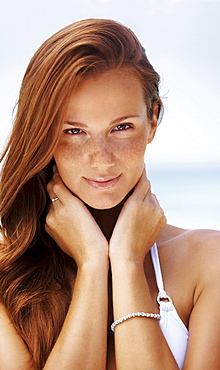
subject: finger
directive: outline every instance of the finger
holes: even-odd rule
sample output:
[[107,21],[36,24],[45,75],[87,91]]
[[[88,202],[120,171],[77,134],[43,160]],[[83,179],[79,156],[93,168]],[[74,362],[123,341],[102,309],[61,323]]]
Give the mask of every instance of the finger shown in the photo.
[[53,203],[59,200],[59,198],[57,197],[55,197],[51,199],[52,204]]
[[[54,206],[56,202],[57,205],[60,201],[62,204],[62,201],[60,195],[57,194],[57,192],[59,193],[60,186],[62,186],[62,182],[63,183],[56,169],[54,172],[54,175],[52,179],[47,185],[47,190],[51,200],[51,201]],[[65,187],[64,183],[63,186]]]
[[58,195],[54,192],[54,184],[52,179],[50,182],[50,183],[47,184],[47,191],[51,200],[51,202],[52,204],[56,202],[56,201],[60,198],[56,196]]
[[64,203],[63,202],[62,196],[58,195],[57,192],[56,188],[53,187],[50,191],[48,191],[50,199],[51,199],[51,204],[52,206],[56,206]]
[[148,193],[146,197],[148,204],[150,203],[153,209],[157,210],[158,213],[159,211],[161,221],[164,225],[165,226],[167,222],[167,219],[165,215],[164,211],[159,202],[155,194],[151,193],[149,195]]
[[56,165],[53,165],[53,179],[55,179],[60,176]]
[[144,203],[148,205],[148,207],[149,207],[153,210],[157,211],[158,212],[162,214],[160,215],[164,214],[164,212],[155,194],[151,193],[151,191],[149,190],[144,200]]
[[151,188],[151,186],[146,174],[146,170],[145,167],[140,178],[138,182],[135,187],[133,194],[133,197],[139,200],[143,201],[145,198],[148,192],[150,192]]
[[54,199],[59,198],[59,199],[55,201],[55,199],[53,202],[54,206],[60,202],[63,205],[69,205],[69,204],[74,202],[74,201],[78,203],[80,201],[67,187],[60,176],[56,166],[54,166],[54,174],[53,178],[49,184],[48,185],[47,189],[51,199]]
[[161,207],[160,206],[160,204],[158,200],[158,199],[155,194],[151,192],[151,189],[150,189],[147,194],[145,199],[149,201],[147,202],[149,202],[154,206],[156,207],[157,206]]

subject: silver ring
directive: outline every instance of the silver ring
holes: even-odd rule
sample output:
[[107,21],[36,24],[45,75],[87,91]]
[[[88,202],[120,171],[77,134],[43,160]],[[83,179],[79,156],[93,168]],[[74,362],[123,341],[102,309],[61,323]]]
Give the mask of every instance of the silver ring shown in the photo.
[[60,199],[57,197],[56,198],[52,198],[51,201],[52,202],[54,202]]

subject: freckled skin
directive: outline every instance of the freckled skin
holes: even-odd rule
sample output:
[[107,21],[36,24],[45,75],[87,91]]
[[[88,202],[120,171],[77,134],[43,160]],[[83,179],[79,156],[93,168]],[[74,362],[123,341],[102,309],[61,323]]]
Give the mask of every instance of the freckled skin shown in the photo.
[[[143,88],[138,79],[126,69],[116,71],[110,71],[97,76],[92,76],[82,81],[70,99],[59,142],[54,155],[59,173],[66,186],[76,195],[93,208],[102,209],[112,208],[120,202],[136,184],[142,173],[144,165],[144,155],[147,144],[153,139],[156,129],[156,114],[150,122],[147,116],[147,110],[143,95]],[[106,189],[98,189],[90,185],[86,179],[95,180],[101,178],[106,180],[118,177],[121,176],[114,186]]]

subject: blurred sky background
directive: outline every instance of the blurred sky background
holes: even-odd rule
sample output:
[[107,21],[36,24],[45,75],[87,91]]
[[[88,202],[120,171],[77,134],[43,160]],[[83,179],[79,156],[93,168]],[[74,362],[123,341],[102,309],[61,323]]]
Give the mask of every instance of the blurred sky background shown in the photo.
[[165,114],[154,141],[148,148],[146,159],[149,176],[152,182],[153,190],[157,195],[164,209],[169,222],[183,227],[192,228],[206,227],[220,230],[220,118],[219,111],[220,89],[220,0],[51,0],[0,0],[0,144],[2,149],[7,138],[12,122],[12,111],[17,98],[22,78],[30,58],[43,41],[61,28],[77,20],[85,18],[107,18],[116,20],[130,27],[136,34],[145,48],[150,61],[161,76],[161,94],[164,98]]

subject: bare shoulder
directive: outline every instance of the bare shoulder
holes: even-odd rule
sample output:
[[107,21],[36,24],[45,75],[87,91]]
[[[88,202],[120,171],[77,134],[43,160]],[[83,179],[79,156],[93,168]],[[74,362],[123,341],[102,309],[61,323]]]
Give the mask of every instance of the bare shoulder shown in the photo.
[[9,317],[9,315],[5,307],[1,301],[0,302],[0,329],[1,334],[5,331],[15,332],[13,326]]
[[220,231],[214,230],[191,230],[186,233],[185,237],[187,238],[187,242],[192,261],[196,262],[200,270],[200,271],[204,273],[204,277],[212,279],[216,275],[220,276],[220,271],[219,267],[220,263]]
[[[188,285],[188,289],[186,289],[186,293],[192,293],[192,298],[187,307],[189,327],[189,343],[184,368],[195,368],[206,369],[211,368],[215,369],[219,368],[220,355],[219,350],[220,326],[215,324],[219,322],[220,314],[218,309],[220,302],[219,290],[220,272],[220,232],[215,230],[188,230],[179,235],[179,242],[178,247],[183,248],[185,256],[185,278],[182,287],[184,290],[184,284]],[[183,319],[185,311],[183,309],[182,313]],[[188,298],[186,294],[185,300]]]
[[[176,306],[183,320],[187,324],[192,310],[200,296],[205,296],[204,291],[207,296],[207,301],[214,298],[218,292],[219,288],[216,282],[220,281],[220,232],[215,230],[186,230],[167,225],[159,238],[158,249],[160,257],[163,276],[166,289],[171,296],[175,297]],[[185,302],[185,307],[183,307],[183,302]]]
[[194,253],[197,257],[199,256],[202,258],[207,258],[206,263],[210,259],[216,258],[218,254],[220,257],[220,231],[215,230],[201,229],[195,230],[184,230],[178,237],[180,244],[184,244],[193,258]]
[[197,250],[198,247],[200,251],[206,253],[210,249],[215,249],[220,251],[220,231],[215,230],[203,229],[198,229],[190,230],[184,229],[169,225],[167,225],[159,239],[159,244],[168,244],[172,245],[174,244],[178,246],[180,245],[183,247],[190,248],[190,251]]
[[0,355],[1,361],[0,368],[3,369],[29,370],[33,370],[33,368],[30,355],[25,344],[22,339],[18,334],[15,329],[3,304],[0,301],[0,343],[2,344],[0,347]]
[[160,241],[161,245],[165,245],[164,254],[168,254],[173,256],[172,258],[174,261],[181,260],[185,269],[191,271],[201,278],[208,278],[214,277],[211,275],[220,275],[220,271],[219,267],[220,263],[220,231],[204,229],[188,230],[178,228],[168,225]]

